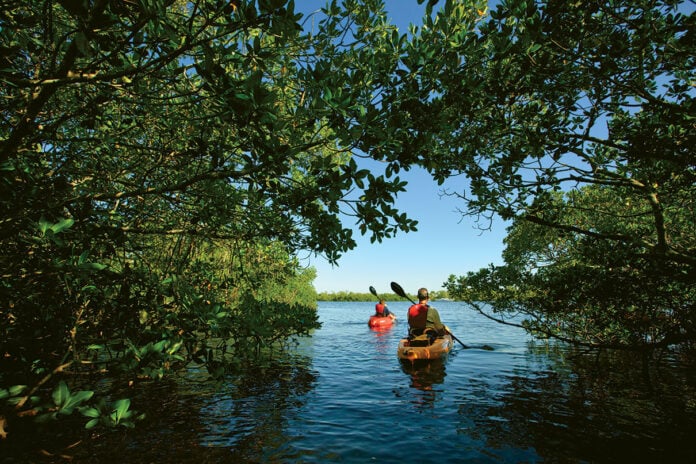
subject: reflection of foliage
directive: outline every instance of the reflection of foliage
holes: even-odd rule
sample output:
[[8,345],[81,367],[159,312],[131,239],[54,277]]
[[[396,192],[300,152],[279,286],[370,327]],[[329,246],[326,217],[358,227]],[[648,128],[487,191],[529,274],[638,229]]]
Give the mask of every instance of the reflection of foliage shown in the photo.
[[208,420],[215,424],[221,421],[225,422],[225,437],[219,437],[225,445],[234,445],[235,454],[239,454],[238,461],[254,460],[268,451],[268,443],[277,443],[285,438],[283,433],[293,412],[299,409],[303,402],[302,397],[313,389],[316,378],[315,374],[308,369],[305,361],[296,359],[291,361],[272,362],[258,368],[253,368],[232,379],[225,392],[216,396],[203,411],[209,415]]
[[[224,380],[215,389],[210,383],[202,382],[194,370],[188,376],[177,380],[167,379],[161,383],[144,385],[135,395],[133,402],[146,413],[146,420],[126,439],[135,446],[121,447],[123,435],[110,434],[104,437],[102,443],[90,443],[76,452],[75,459],[81,462],[113,456],[113,449],[120,449],[119,459],[125,462],[221,462],[260,462],[269,449],[278,451],[287,439],[287,421],[292,419],[294,411],[300,410],[307,394],[313,389],[317,379],[309,364],[311,360],[286,353],[275,359],[264,359],[257,365],[242,367],[233,374],[224,376]],[[175,436],[176,440],[164,440],[162,435]]]
[[[257,462],[264,452],[286,439],[286,421],[302,406],[305,396],[315,387],[316,375],[311,369],[310,359],[289,353],[284,353],[274,358],[264,358],[253,364],[242,366],[232,374],[226,375],[217,384],[206,381],[208,376],[205,370],[191,369],[184,375],[177,378],[170,376],[159,382],[147,382],[134,389],[115,388],[117,395],[128,394],[132,399],[114,401],[111,405],[98,401],[90,408],[83,408],[81,415],[112,425],[119,424],[119,433],[81,429],[51,422],[44,425],[50,433],[37,434],[35,423],[16,423],[23,433],[15,427],[11,430],[19,438],[3,444],[3,457],[26,460],[40,449],[45,456],[61,451],[66,454],[65,458],[79,462],[92,462],[112,459],[118,449],[118,460],[125,462]],[[77,417],[68,416],[68,424],[76,425]],[[83,445],[75,448],[69,447],[81,440]],[[130,429],[134,419],[138,420],[136,429]],[[95,434],[99,434],[100,440],[88,440]],[[215,444],[220,446],[201,446]]]
[[[543,458],[554,462],[579,459],[589,462],[654,462],[658,460],[673,462],[692,462],[694,457],[693,437],[696,430],[696,380],[689,371],[673,369],[647,369],[639,355],[627,352],[609,351],[598,357],[593,353],[567,353],[564,347],[541,345],[530,347],[528,362],[541,365],[534,368],[537,376],[510,374],[495,403],[483,404],[473,401],[463,401],[459,410],[462,415],[475,418],[475,425],[470,429],[477,437],[486,441],[489,452],[494,453],[504,444],[520,449],[531,448]],[[557,365],[545,366],[549,359],[557,359]],[[480,389],[487,390],[485,383]]]

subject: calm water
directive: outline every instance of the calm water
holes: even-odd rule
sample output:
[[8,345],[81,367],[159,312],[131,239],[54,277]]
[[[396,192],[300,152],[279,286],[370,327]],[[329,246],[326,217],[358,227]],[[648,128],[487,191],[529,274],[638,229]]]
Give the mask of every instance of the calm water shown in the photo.
[[[404,302],[389,306],[401,319],[391,330],[375,332],[366,325],[375,303],[320,303],[319,312],[323,327],[308,338],[301,339],[297,351],[262,369],[255,369],[216,387],[197,378],[195,371],[177,381],[151,385],[135,407],[148,412],[148,419],[133,432],[113,432],[72,451],[73,462],[179,462],[290,463],[339,462],[343,463],[542,462],[696,462],[696,405],[682,394],[695,388],[694,373],[688,370],[659,374],[649,385],[642,371],[627,360],[620,370],[590,356],[570,356],[566,350],[531,340],[522,330],[496,324],[454,302],[434,302],[444,321],[458,338],[472,348],[464,350],[458,344],[445,362],[414,369],[397,361],[396,344],[406,330]],[[494,347],[493,352],[481,349],[484,344]]]

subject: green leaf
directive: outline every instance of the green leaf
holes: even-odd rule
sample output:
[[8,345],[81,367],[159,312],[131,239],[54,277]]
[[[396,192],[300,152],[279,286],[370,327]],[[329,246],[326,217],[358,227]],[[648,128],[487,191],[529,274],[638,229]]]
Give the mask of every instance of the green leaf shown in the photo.
[[67,385],[64,381],[60,381],[58,385],[55,388],[52,395],[53,399],[55,405],[60,407],[67,401],[70,395],[69,389]]
[[80,269],[101,271],[105,269],[109,266],[99,263],[84,263],[79,266],[81,268]]
[[73,407],[92,398],[94,391],[81,390],[71,396],[68,404]]
[[10,387],[6,390],[0,390],[0,398],[2,398],[1,393],[1,392],[5,391],[6,392],[11,396],[16,396],[22,394],[28,387],[25,385],[15,385]]
[[66,218],[50,226],[50,230],[54,233],[57,234],[69,228],[73,225],[75,221],[74,220],[70,218]]
[[67,397],[61,397],[62,403],[56,403],[59,407],[59,413],[66,415],[72,414],[75,408],[83,402],[88,400],[92,397],[94,392],[90,391],[79,391],[74,394],[70,394],[70,393],[66,386],[66,390],[60,389],[63,396],[67,392]]
[[96,419],[92,419],[85,424],[85,429],[91,429],[95,427],[99,422],[99,420],[97,417]]
[[173,344],[169,348],[167,351],[167,352],[169,355],[173,355],[175,353],[180,349],[183,344],[182,340]]
[[173,284],[174,283],[178,281],[178,276],[174,275],[171,276],[166,278],[162,280],[162,284],[165,285]]
[[39,229],[42,235],[45,235],[47,231],[51,228],[52,224],[44,219],[42,218],[41,218],[38,223]]
[[101,412],[97,409],[92,407],[85,407],[87,408],[82,408],[80,411],[81,414],[86,417],[97,418],[101,416]]
[[119,423],[122,419],[126,418],[130,415],[128,411],[130,406],[131,400],[127,398],[121,399],[115,402],[114,405],[115,411],[114,409],[116,423]]

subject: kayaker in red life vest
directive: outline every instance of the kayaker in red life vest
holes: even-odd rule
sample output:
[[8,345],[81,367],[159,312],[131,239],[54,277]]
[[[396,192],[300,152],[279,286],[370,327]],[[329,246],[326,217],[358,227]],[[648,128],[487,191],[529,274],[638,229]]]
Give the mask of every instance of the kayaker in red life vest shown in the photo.
[[418,291],[418,297],[419,303],[411,306],[408,311],[409,334],[414,336],[419,335],[427,331],[432,333],[436,336],[440,336],[446,334],[446,328],[441,322],[439,313],[436,308],[428,305],[429,296],[427,288],[420,288]]
[[393,320],[395,317],[389,310],[384,299],[380,299],[378,304],[376,304],[375,309],[375,315],[381,317],[391,317]]

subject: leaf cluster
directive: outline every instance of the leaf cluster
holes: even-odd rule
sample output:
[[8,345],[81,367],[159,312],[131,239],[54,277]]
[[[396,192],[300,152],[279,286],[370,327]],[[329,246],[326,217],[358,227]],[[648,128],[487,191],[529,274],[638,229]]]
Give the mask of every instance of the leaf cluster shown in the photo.
[[590,347],[648,351],[676,346],[692,347],[696,337],[693,314],[696,288],[689,266],[678,263],[666,263],[652,254],[647,246],[637,256],[635,243],[611,243],[598,237],[604,233],[632,234],[639,237],[651,228],[649,216],[639,220],[624,205],[621,216],[616,210],[615,198],[604,188],[588,187],[550,200],[547,206],[582,227],[582,223],[588,221],[602,225],[595,236],[545,226],[521,219],[514,221],[509,230],[504,253],[505,265],[491,267],[459,277],[451,276],[447,284],[448,290],[456,296],[474,304],[478,310],[501,320],[509,320],[512,316],[533,334],[543,337],[552,337]]

